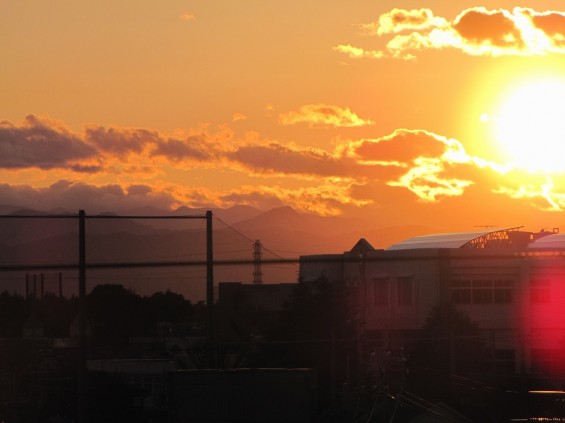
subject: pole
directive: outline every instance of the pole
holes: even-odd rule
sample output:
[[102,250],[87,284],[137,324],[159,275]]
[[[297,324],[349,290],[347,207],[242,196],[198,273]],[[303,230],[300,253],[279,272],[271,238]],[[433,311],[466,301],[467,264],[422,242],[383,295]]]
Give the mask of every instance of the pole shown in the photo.
[[85,225],[86,217],[84,209],[79,211],[79,386],[78,399],[79,403],[78,418],[79,423],[86,423],[86,236]]
[[207,276],[206,295],[207,317],[208,322],[207,323],[208,340],[211,344],[214,339],[214,315],[213,311],[214,293],[214,287],[213,283],[214,279],[213,270],[213,256],[212,215],[212,211],[206,211],[206,228],[207,250],[206,260],[207,262]]

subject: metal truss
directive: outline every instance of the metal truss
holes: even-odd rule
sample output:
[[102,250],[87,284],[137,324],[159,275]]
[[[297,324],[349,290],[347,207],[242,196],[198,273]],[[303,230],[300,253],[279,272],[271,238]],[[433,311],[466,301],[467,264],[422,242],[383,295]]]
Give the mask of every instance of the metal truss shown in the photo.
[[523,226],[516,227],[510,228],[493,231],[473,239],[464,244],[459,248],[484,249],[490,249],[507,248],[512,245],[510,233],[519,231]]

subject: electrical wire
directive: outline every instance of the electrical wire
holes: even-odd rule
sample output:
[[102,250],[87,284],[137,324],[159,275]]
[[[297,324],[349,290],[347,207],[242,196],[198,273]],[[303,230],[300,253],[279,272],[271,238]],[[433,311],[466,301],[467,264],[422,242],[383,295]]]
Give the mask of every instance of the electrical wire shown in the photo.
[[[241,236],[250,242],[253,243],[254,241],[246,235],[241,232],[225,222],[215,215],[214,218],[216,219],[223,224],[229,229]],[[263,246],[263,249],[268,252],[279,258],[279,259],[286,260],[284,257],[273,251]],[[260,261],[263,262],[263,260]]]

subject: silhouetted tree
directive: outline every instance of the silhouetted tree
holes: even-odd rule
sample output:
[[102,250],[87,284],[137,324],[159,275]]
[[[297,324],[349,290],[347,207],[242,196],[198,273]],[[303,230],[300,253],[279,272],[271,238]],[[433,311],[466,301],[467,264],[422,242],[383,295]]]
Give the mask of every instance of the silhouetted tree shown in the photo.
[[17,294],[11,294],[5,291],[0,294],[0,337],[7,337],[9,338],[21,336],[24,321],[27,317],[29,310],[23,297]]
[[193,320],[195,316],[194,307],[190,301],[185,299],[182,295],[166,290],[168,291],[155,293],[148,297],[144,297],[141,304],[141,317],[145,325],[144,329],[147,332],[153,329],[157,323],[164,322],[169,323],[174,325],[189,322]]
[[468,315],[450,303],[443,303],[432,307],[422,331],[423,340],[417,343],[411,352],[411,375],[410,379],[413,384],[426,391],[427,395],[434,395],[441,399],[450,393],[455,383],[460,384],[465,380],[471,380],[472,375],[485,370],[485,351],[478,325],[470,319]]
[[347,300],[348,292],[341,284],[327,281],[325,277],[321,277],[315,281],[298,283],[281,314],[272,331],[272,336],[281,339],[304,340],[329,339],[336,331],[341,330],[351,323],[352,313]]
[[97,285],[87,297],[87,315],[92,327],[93,342],[102,345],[122,345],[127,343],[129,337],[138,334],[140,321],[139,316],[141,298],[131,290],[126,289],[121,285],[113,284]]
[[355,323],[353,319],[353,311],[350,306],[348,290],[344,288],[342,284],[331,282],[322,277],[313,282],[299,282],[282,312],[270,331],[269,338],[270,342],[263,344],[257,357],[258,365],[290,368],[295,367],[313,368],[317,370],[320,401],[320,406],[324,408],[332,406],[337,385],[344,380],[346,361],[353,367],[356,357]]
[[58,337],[60,338],[69,336],[69,329],[72,322],[78,311],[78,303],[76,298],[68,299],[64,298],[48,293],[43,298],[36,300],[34,306],[44,324],[46,337]]

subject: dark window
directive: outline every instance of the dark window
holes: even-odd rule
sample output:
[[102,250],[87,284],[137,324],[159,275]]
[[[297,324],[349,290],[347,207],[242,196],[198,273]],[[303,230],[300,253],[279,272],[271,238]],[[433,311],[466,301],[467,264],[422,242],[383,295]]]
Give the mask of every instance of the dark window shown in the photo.
[[451,298],[453,303],[458,304],[508,304],[513,302],[513,286],[514,284],[512,279],[459,279],[451,281]]
[[472,285],[470,280],[453,280],[452,283],[452,302],[456,304],[471,304]]
[[413,305],[414,299],[414,283],[412,278],[400,278],[397,280],[398,296],[398,305],[403,306],[409,306]]
[[493,285],[492,280],[473,280],[472,285],[472,300],[473,304],[493,304]]
[[510,279],[498,279],[494,281],[493,302],[496,304],[505,304],[512,303],[513,299],[513,281]]
[[389,291],[389,278],[373,278],[374,296],[374,306],[384,306],[388,305]]
[[359,280],[357,276],[356,275],[353,279],[352,286],[355,289],[357,289],[359,285]]

